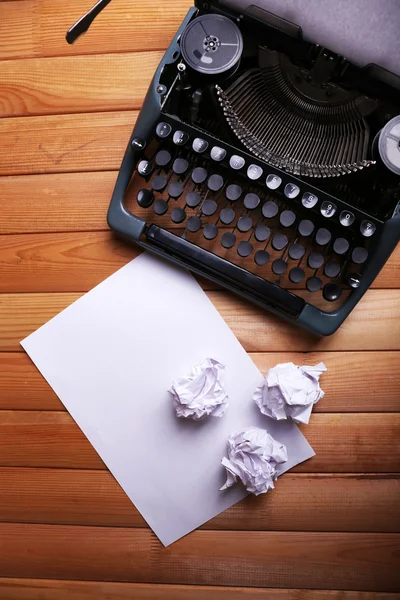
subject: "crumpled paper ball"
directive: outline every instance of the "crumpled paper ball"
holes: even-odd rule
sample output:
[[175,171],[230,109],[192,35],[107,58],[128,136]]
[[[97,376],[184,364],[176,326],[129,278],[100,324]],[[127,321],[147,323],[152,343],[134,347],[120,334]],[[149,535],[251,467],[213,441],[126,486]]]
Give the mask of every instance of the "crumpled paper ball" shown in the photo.
[[228,407],[228,397],[225,391],[222,383],[225,366],[213,358],[206,358],[202,363],[193,367],[191,373],[181,377],[174,381],[169,391],[173,397],[173,403],[178,417],[185,418],[190,418],[194,420],[200,420],[210,415],[216,417],[222,417]]
[[228,451],[228,457],[224,457],[221,461],[227,472],[227,480],[221,490],[227,489],[236,483],[238,477],[250,493],[257,495],[264,493],[274,488],[273,481],[277,479],[277,465],[287,461],[287,450],[285,445],[275,440],[266,430],[254,426],[229,436],[227,443]]
[[327,369],[322,362],[314,366],[297,366],[290,362],[277,365],[268,371],[263,385],[256,389],[253,398],[263,414],[276,420],[286,419],[290,417],[297,423],[308,423],[311,415],[313,405],[325,395],[319,384],[319,378]]

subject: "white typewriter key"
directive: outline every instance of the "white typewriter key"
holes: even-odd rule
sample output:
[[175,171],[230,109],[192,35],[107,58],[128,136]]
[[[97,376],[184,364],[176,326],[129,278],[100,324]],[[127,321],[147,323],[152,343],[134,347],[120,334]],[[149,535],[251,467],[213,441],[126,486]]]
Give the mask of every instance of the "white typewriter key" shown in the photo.
[[252,180],[256,180],[260,178],[262,175],[263,171],[261,167],[257,165],[253,164],[251,164],[248,168],[247,173],[247,177]]
[[210,153],[211,159],[218,162],[222,161],[225,157],[227,153],[225,149],[222,148],[217,146],[213,146]]
[[314,207],[317,203],[318,202],[318,198],[316,195],[309,192],[305,192],[302,197],[302,202],[303,206],[310,209]]
[[297,197],[300,192],[300,188],[295,184],[291,183],[288,183],[285,187],[284,192],[285,196],[290,199]]
[[271,174],[267,176],[266,180],[266,184],[268,188],[273,190],[278,189],[282,182],[282,180],[280,176],[273,174]]
[[164,122],[161,122],[157,125],[156,129],[156,133],[160,138],[164,138],[168,137],[171,132],[172,128],[169,124]]
[[174,132],[173,139],[174,144],[179,145],[177,146],[182,146],[186,144],[189,138],[189,135],[185,132],[178,130]]
[[376,229],[376,225],[369,221],[365,220],[361,223],[360,230],[361,232],[364,237],[370,237],[374,234]]
[[205,140],[201,138],[195,138],[192,145],[193,150],[198,153],[202,153],[205,152],[208,147],[208,142]]
[[352,225],[355,219],[355,215],[352,212],[348,211],[342,211],[340,215],[339,220],[342,225],[346,227],[348,227]]
[[321,210],[320,208],[321,213],[324,217],[329,218],[333,216],[336,213],[337,207],[333,202],[325,201],[324,201],[321,206]]
[[229,162],[231,168],[237,170],[241,169],[244,165],[245,164],[245,160],[243,157],[236,155],[232,155]]

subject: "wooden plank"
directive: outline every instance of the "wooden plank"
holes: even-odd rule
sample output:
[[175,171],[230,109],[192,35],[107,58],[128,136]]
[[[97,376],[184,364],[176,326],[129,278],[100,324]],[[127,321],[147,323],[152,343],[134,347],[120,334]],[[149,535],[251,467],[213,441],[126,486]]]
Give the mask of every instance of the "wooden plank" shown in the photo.
[[[274,351],[292,351],[294,339],[297,351],[321,351],[396,350],[400,349],[400,321],[397,317],[400,311],[400,297],[397,290],[369,290],[339,330],[332,336],[325,338],[319,338],[243,300],[228,292],[214,291],[206,293],[246,350],[251,352]],[[0,294],[0,351],[23,351],[18,342],[83,295],[79,293],[67,293],[53,294],[40,293],[36,294]]]
[[[325,394],[324,398],[314,406],[314,412],[397,412],[400,408],[400,379],[399,370],[400,356],[398,352],[353,352],[349,353],[331,352],[313,352],[305,354],[298,352],[273,353],[253,353],[249,355],[263,374],[270,368],[281,362],[293,362],[297,364],[316,364],[322,360],[328,368],[321,381]],[[13,410],[65,410],[61,402],[25,353],[12,353],[2,352],[0,356],[0,409]]]
[[[351,475],[308,475],[287,473],[281,478],[272,493],[258,497],[249,497],[219,515],[204,525],[201,529],[214,530],[283,531],[326,531],[391,533],[400,531],[400,514],[398,510],[400,495],[400,475],[361,474]],[[135,527],[146,527],[146,523],[119,485],[108,471],[70,470],[66,469],[0,468],[0,521],[50,524]]]
[[[359,413],[353,414],[336,413],[332,414],[313,414],[309,425],[300,426],[317,455],[295,468],[293,472],[312,473],[365,473],[376,472],[393,473],[398,472],[400,461],[400,446],[397,441],[400,422],[400,413]],[[0,411],[0,466],[9,467],[30,467],[104,469],[104,465],[94,449],[67,412]]]
[[83,56],[34,59],[20,59],[3,61],[0,73],[0,117],[70,113],[112,110],[132,110],[140,107],[154,73],[162,57],[162,52],[142,52],[138,53],[105,54],[100,56]]
[[195,531],[165,549],[148,529],[105,528],[15,524],[5,523],[0,525],[0,536],[5,550],[0,569],[0,576],[15,577],[76,579],[185,584],[278,587],[327,588],[374,591],[398,591],[400,582],[397,558],[400,537],[396,534],[342,533],[265,532]]
[[380,592],[372,592],[321,590],[304,590],[269,588],[245,588],[214,586],[190,586],[155,584],[131,584],[127,583],[70,581],[66,580],[0,578],[0,597],[5,597],[9,600],[144,600],[208,600],[399,600],[400,594]]
[[[6,175],[87,171],[99,171],[119,169],[122,158],[136,119],[137,111],[123,111],[121,112],[112,112],[36,117],[6,118],[0,120],[0,175]],[[92,175],[89,179],[90,185],[95,185],[95,179]],[[52,196],[50,187],[45,196]]]
[[0,26],[0,59],[54,56],[116,52],[159,50],[166,48],[176,32],[187,11],[194,3],[190,0],[174,0],[168,7],[168,18],[165,18],[165,7],[157,0],[149,0],[144,3],[121,0],[116,3],[111,3],[103,13],[97,17],[88,35],[82,36],[76,44],[70,45],[65,42],[65,34],[71,25],[93,5],[93,0],[21,0],[17,2],[10,1],[2,3]]

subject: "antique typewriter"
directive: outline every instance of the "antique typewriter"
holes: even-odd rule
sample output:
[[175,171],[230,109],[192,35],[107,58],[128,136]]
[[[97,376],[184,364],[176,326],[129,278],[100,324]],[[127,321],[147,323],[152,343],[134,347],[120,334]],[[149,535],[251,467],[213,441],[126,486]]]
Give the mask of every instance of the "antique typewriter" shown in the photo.
[[[128,240],[167,258],[322,336],[334,333],[367,290],[400,240],[400,6],[396,0],[308,1],[306,14],[298,0],[262,0],[257,2],[196,0],[194,8],[190,9],[156,71],[123,158],[108,213],[109,226]],[[85,30],[96,15],[110,0],[102,0],[66,33],[69,43]]]

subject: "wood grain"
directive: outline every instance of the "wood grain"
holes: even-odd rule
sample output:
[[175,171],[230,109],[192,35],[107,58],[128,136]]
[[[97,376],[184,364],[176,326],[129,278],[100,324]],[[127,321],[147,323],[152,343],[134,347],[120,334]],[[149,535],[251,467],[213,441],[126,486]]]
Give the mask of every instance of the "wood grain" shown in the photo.
[[[363,473],[378,472],[393,473],[398,472],[400,457],[400,446],[397,441],[400,422],[400,413],[336,413],[332,414],[313,414],[309,425],[301,427],[317,455],[297,467],[291,472],[322,473]],[[104,465],[94,449],[67,412],[0,411],[0,466],[11,467],[30,467],[104,469]]]
[[398,591],[400,582],[400,575],[397,568],[398,536],[393,534],[347,533],[264,532],[196,531],[164,549],[148,529],[109,528],[14,524],[5,523],[0,525],[0,537],[5,550],[0,569],[0,576],[40,578],[44,577],[91,580],[129,581],[139,583],[162,583],[275,587],[326,588],[374,591]]
[[[379,474],[334,475],[309,475],[287,473],[280,478],[273,493],[245,499],[205,524],[202,529],[213,530],[286,531],[399,532],[400,528],[400,514],[397,507],[400,497],[400,476]],[[0,522],[16,522],[76,525],[135,527],[147,527],[144,520],[110,473],[105,471],[71,470],[66,469],[0,468]]]
[[4,2],[1,7],[0,32],[0,59],[90,54],[165,49],[175,34],[186,12],[194,4],[189,0],[174,0],[168,7],[168,18],[165,18],[165,7],[157,0],[148,0],[144,3],[121,0],[111,4],[97,17],[88,34],[80,37],[78,42],[72,45],[66,44],[65,33],[77,19],[94,4],[92,0],[21,0],[17,2]]
[[[398,352],[384,352],[352,352],[348,353],[332,352],[317,352],[313,353],[285,352],[251,353],[251,357],[263,375],[270,368],[281,362],[293,362],[297,364],[316,364],[322,360],[329,369],[320,380],[326,396],[314,406],[313,412],[398,412],[400,407],[400,376],[399,372],[400,356]],[[2,352],[0,356],[0,409],[65,411],[64,406],[25,353],[12,353]],[[371,371],[374,376],[371,380]]]
[[[229,292],[211,291],[206,293],[246,350],[251,352],[270,351],[293,351],[293,340],[296,340],[296,350],[301,351],[321,351],[400,350],[400,321],[398,317],[400,310],[400,297],[397,290],[369,290],[365,296],[335,335],[325,338],[318,338],[281,319],[238,298]],[[22,351],[19,342],[82,295],[78,293],[66,293],[54,294],[38,293],[36,294],[0,294],[0,351]]]

